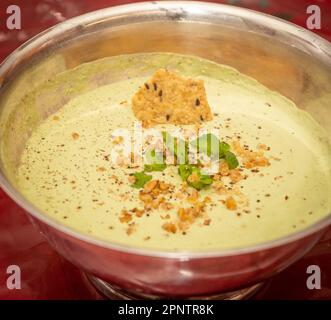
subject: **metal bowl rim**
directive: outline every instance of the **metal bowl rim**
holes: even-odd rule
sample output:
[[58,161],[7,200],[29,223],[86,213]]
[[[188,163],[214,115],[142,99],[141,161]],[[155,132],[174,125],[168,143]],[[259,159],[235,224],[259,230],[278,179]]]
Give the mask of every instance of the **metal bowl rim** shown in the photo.
[[[264,22],[264,24],[270,26],[270,24],[280,27],[290,34],[299,38],[311,44],[325,54],[331,61],[331,48],[328,41],[309,31],[296,25],[278,18],[273,17],[266,14],[247,9],[227,5],[204,2],[192,1],[164,1],[160,2],[154,1],[152,2],[142,2],[112,7],[91,12],[69,19],[54,26],[36,35],[11,53],[0,65],[0,78],[8,72],[12,72],[11,68],[13,64],[27,53],[38,47],[64,32],[80,26],[124,14],[133,16],[142,12],[146,14],[153,10],[162,8],[166,12],[171,12],[171,10],[193,10],[197,10],[201,13],[211,12],[227,14],[241,18],[247,18]],[[77,239],[90,244],[112,250],[124,252],[130,254],[172,259],[188,260],[193,259],[214,258],[232,256],[254,253],[289,244],[314,234],[324,229],[331,224],[331,212],[322,219],[306,228],[278,239],[250,246],[231,249],[216,249],[208,251],[191,251],[183,250],[177,251],[137,248],[102,240],[86,235],[59,223],[54,219],[45,214],[27,200],[13,187],[4,174],[0,171],[0,187],[6,192],[8,196],[33,217],[58,231]]]

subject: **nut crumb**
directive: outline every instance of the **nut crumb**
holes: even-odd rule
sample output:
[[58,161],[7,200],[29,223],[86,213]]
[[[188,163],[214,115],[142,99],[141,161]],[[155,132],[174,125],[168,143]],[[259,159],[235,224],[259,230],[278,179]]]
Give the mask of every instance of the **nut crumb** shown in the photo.
[[75,141],[76,140],[79,138],[79,134],[75,132],[73,134],[72,132],[72,137]]

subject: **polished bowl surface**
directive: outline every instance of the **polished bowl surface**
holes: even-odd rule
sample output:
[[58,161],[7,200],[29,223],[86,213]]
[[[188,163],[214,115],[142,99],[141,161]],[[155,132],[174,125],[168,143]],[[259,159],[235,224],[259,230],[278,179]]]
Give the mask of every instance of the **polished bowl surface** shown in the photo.
[[[282,270],[301,257],[317,242],[331,222],[331,215],[306,229],[275,241],[251,247],[199,253],[187,252],[166,252],[138,249],[105,242],[83,235],[52,220],[27,201],[16,188],[14,176],[26,141],[35,127],[44,119],[59,109],[79,92],[75,92],[64,97],[63,92],[69,92],[70,83],[61,84],[46,96],[37,98],[33,108],[26,108],[24,101],[33,95],[36,90],[54,76],[88,62],[102,58],[122,54],[148,52],[170,52],[194,55],[234,67],[243,73],[253,77],[266,86],[283,94],[309,113],[323,126],[331,138],[331,52],[330,43],[302,28],[275,18],[244,9],[216,4],[183,1],[142,3],[110,8],[90,13],[64,22],[42,33],[30,40],[8,57],[0,67],[0,110],[1,168],[0,179],[1,187],[24,209],[55,249],[67,259],[87,272],[124,289],[138,293],[176,297],[201,296],[236,290],[262,281]],[[86,80],[85,92],[120,79],[110,76],[99,76],[95,74]]]

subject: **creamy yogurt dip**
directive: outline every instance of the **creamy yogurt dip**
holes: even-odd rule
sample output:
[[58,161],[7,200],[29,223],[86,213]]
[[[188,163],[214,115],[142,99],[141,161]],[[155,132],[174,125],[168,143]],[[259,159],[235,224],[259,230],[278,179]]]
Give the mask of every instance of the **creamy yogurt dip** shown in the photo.
[[[142,207],[138,189],[132,188],[128,177],[142,168],[130,168],[112,163],[109,159],[112,150],[115,146],[113,134],[114,130],[121,128],[127,129],[133,134],[135,119],[129,100],[148,77],[137,77],[127,79],[103,86],[75,98],[41,124],[30,137],[22,156],[17,178],[19,188],[28,200],[54,219],[75,230],[99,239],[130,246],[166,250],[191,250],[195,251],[244,247],[280,238],[307,227],[327,215],[331,208],[331,148],[325,132],[307,113],[299,109],[289,100],[277,93],[269,90],[254,80],[226,66],[216,64],[197,58],[178,56],[181,72],[204,80],[208,100],[213,113],[213,120],[203,124],[204,129],[218,130],[220,140],[252,150],[262,150],[271,165],[255,168],[246,168],[239,155],[240,172],[245,178],[234,184],[226,176],[222,180],[229,194],[218,192],[216,183],[209,188],[200,191],[199,199],[210,198],[205,209],[208,218],[198,219],[185,231],[169,232],[161,227],[167,222],[176,219],[178,209],[187,205],[185,198],[181,193],[182,181],[175,166],[168,166],[163,172],[152,172],[153,179],[158,179],[174,186],[174,192],[165,196],[173,208],[152,210],[132,219],[129,225],[120,220],[123,211]],[[159,67],[167,67],[167,57],[177,55],[161,54],[151,54],[151,60],[159,62]],[[237,206],[230,211],[224,203],[230,193],[237,201]],[[174,129],[172,125],[158,125],[156,129],[165,130]],[[185,125],[180,127],[194,130],[194,126]]]

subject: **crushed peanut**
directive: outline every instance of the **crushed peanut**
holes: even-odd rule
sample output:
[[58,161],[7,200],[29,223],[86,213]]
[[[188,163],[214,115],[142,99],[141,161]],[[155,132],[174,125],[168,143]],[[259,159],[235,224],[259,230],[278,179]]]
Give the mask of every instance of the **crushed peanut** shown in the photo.
[[168,232],[172,233],[176,233],[177,232],[177,228],[175,224],[173,223],[168,222],[164,224],[163,223],[162,228]]
[[228,197],[225,201],[225,204],[227,208],[227,209],[232,210],[232,211],[237,209],[237,203],[233,197],[232,196]]
[[76,140],[79,138],[79,134],[75,132],[73,134],[72,132],[72,137],[75,141]]
[[132,215],[126,210],[122,210],[121,215],[119,219],[121,223],[127,223],[131,221],[132,219]]

